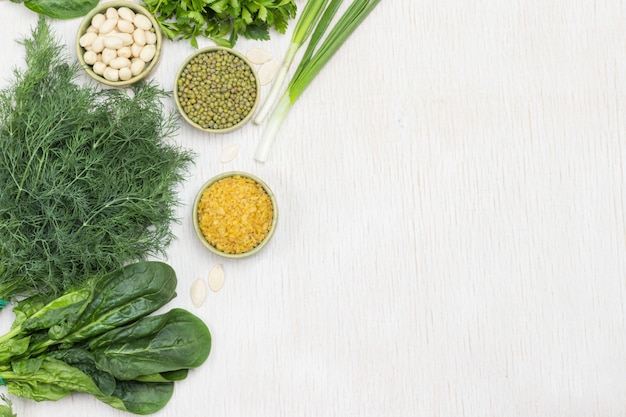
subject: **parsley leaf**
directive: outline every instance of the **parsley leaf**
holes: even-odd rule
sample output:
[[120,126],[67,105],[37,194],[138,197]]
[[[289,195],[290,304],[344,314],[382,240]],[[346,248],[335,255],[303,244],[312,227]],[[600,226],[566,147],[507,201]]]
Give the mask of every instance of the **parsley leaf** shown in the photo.
[[164,36],[172,40],[183,39],[189,39],[192,46],[198,47],[197,38],[201,36],[211,39],[218,44],[233,47],[237,41],[239,36],[243,36],[249,39],[269,40],[271,28],[283,35],[286,31],[290,20],[295,18],[297,7],[294,0],[144,0],[145,7],[155,17],[163,31]]

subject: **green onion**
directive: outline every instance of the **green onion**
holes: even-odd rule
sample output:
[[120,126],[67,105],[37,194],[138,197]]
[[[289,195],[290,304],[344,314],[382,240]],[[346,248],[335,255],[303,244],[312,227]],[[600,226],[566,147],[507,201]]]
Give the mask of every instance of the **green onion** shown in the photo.
[[310,37],[312,32],[324,11],[329,0],[309,0],[306,4],[297,22],[287,51],[280,67],[275,77],[275,80],[265,101],[254,120],[256,124],[262,123],[270,112],[272,106],[278,97],[287,77],[288,72],[295,57],[299,49],[306,40]]
[[[255,160],[262,162],[266,161],[277,133],[292,106],[325,65],[334,55],[348,38],[382,0],[353,0],[345,12],[341,16],[324,39],[317,50],[317,46],[322,39],[332,20],[343,0],[332,0],[327,7],[322,6],[326,1],[309,0],[302,15],[297,22],[296,32],[310,4],[315,3],[324,8],[323,12],[318,9],[317,14],[321,16],[312,32],[313,21],[302,23],[307,26],[306,32],[311,39],[301,60],[285,91],[273,110],[263,135],[255,153]],[[264,109],[271,107],[276,98],[277,92],[274,96],[270,95],[264,104]],[[282,81],[277,78],[272,87],[280,90]],[[286,64],[288,68],[294,57],[290,57],[290,62]],[[257,117],[261,122],[262,118]]]

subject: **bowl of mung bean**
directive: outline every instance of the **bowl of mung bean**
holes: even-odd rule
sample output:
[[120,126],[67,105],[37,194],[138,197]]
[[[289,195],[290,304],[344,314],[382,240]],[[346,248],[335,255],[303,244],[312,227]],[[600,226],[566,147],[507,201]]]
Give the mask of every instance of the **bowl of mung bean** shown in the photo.
[[241,127],[249,121],[259,103],[260,82],[254,66],[250,63],[246,57],[234,49],[220,46],[213,46],[198,50],[187,58],[179,68],[175,79],[174,96],[177,108],[185,120],[193,126],[203,131],[211,133],[228,133]]
[[88,75],[97,81],[113,87],[123,87],[137,82],[143,79],[154,69],[160,57],[162,45],[162,34],[157,22],[147,9],[136,3],[129,1],[109,1],[100,4],[93,9],[83,18],[77,33],[76,47],[78,60]]
[[259,178],[249,173],[238,171],[232,171],[217,175],[204,184],[197,193],[193,206],[193,225],[200,242],[213,253],[226,258],[242,258],[256,254],[267,244],[272,237],[276,228],[278,217],[278,210],[275,196],[267,184]]

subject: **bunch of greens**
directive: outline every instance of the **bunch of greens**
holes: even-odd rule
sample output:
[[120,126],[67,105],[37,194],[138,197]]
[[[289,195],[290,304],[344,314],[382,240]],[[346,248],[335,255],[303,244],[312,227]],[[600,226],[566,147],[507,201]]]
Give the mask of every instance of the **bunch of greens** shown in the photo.
[[[297,22],[285,57],[266,100],[255,117],[255,123],[259,124],[263,122],[275,104],[269,121],[255,154],[255,159],[261,162],[266,161],[275,138],[279,129],[292,106],[317,75],[357,28],[382,0],[352,0],[350,4],[331,28],[332,21],[344,0],[308,0]],[[279,98],[280,92],[286,79],[290,67],[296,56],[297,51],[309,39],[307,48],[301,58],[299,64],[286,89]]]
[[162,101],[166,93],[152,84],[141,84],[130,90],[102,90],[90,85],[80,86],[75,83],[80,66],[66,63],[45,19],[40,18],[31,38],[25,40],[27,71],[15,70],[15,84],[0,92],[0,219],[0,297],[6,300],[38,293],[53,296],[90,277],[151,256],[165,255],[165,250],[173,238],[171,223],[176,220],[176,207],[179,203],[176,191],[193,159],[193,154],[165,140],[178,128],[178,120],[173,112],[165,112]]
[[59,19],[70,19],[86,15],[91,10],[99,3],[99,0],[9,0],[14,3],[22,3],[31,10],[41,15]]
[[286,32],[289,20],[295,17],[297,7],[294,0],[143,0],[146,8],[154,15],[165,36],[170,39],[190,39],[191,46],[198,47],[197,37],[206,37],[223,46],[234,46],[240,34],[249,39],[268,40],[270,36],[269,32],[271,28],[282,34]]
[[10,394],[39,401],[49,400],[56,401],[75,392],[86,393],[115,408],[137,414],[150,414],[162,409],[172,397],[175,382],[186,378],[190,369],[200,366],[208,358],[211,347],[211,334],[203,321],[188,311],[176,308],[159,315],[151,314],[175,297],[176,277],[171,267],[161,262],[146,261],[131,264],[104,275],[94,277],[79,289],[68,291],[52,301],[44,301],[42,296],[34,296],[19,302],[14,309],[16,317],[10,331],[0,338],[0,376]]

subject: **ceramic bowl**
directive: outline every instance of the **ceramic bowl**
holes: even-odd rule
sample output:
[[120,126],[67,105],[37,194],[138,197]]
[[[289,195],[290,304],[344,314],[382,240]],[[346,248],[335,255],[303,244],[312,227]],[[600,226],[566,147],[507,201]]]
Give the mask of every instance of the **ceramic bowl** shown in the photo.
[[[156,66],[160,58],[163,40],[162,34],[157,22],[148,10],[139,4],[128,1],[109,1],[100,4],[90,11],[83,19],[78,29],[76,41],[76,51],[79,62],[90,77],[103,84],[114,87],[121,87],[130,85],[144,79]],[[134,15],[140,15],[146,17],[134,20],[128,18],[118,18],[118,24],[109,31],[110,22],[103,24],[103,17],[108,20],[106,12],[110,9],[120,10],[122,8],[130,9]],[[128,71],[118,69],[118,78],[110,76],[111,72],[105,78],[102,63],[113,70],[125,63],[122,59],[113,63],[113,52],[115,58],[125,58],[132,62],[134,66],[123,66],[132,70],[130,77]],[[151,32],[146,36],[142,36],[134,30],[141,27],[145,28],[144,33]],[[123,46],[119,48],[119,42],[112,37],[116,35],[123,39]],[[98,64],[93,63],[95,53],[97,57]],[[94,33],[99,40],[95,40],[94,36],[87,33]],[[144,37],[152,38],[144,43]],[[147,21],[151,26],[148,30]],[[143,60],[143,64],[136,61]],[[129,32],[132,27],[134,32]]]
[[[242,171],[231,171],[217,175],[209,180],[201,187],[196,196],[193,205],[192,219],[195,232],[198,238],[203,245],[212,252],[217,255],[228,258],[241,258],[248,257],[257,253],[263,249],[271,239],[274,234],[277,225],[278,215],[278,208],[275,195],[266,183],[256,176]],[[242,253],[229,253],[221,251],[207,241],[200,228],[199,214],[198,210],[203,193],[210,187],[217,182],[223,179],[231,177],[241,177],[249,179],[253,181],[262,187],[269,197],[271,202],[273,215],[269,231],[262,240],[254,247]]]
[[[244,55],[233,49],[220,46],[213,46],[200,49],[186,58],[179,68],[176,75],[174,85],[174,96],[177,109],[185,120],[194,127],[205,132],[212,133],[226,133],[231,132],[242,127],[250,120],[256,109],[259,103],[261,86],[257,72],[255,68],[251,63]],[[193,120],[189,115],[185,108],[181,103],[181,99],[180,95],[183,88],[179,82],[182,76],[186,76],[186,68],[194,58],[204,54],[210,54],[218,51],[224,51],[242,60],[250,70],[255,80],[254,83],[256,87],[254,100],[248,113],[240,120],[231,126],[220,128],[214,128],[206,126],[202,126],[197,120]],[[229,94],[237,94],[236,90],[235,92],[229,92]]]

